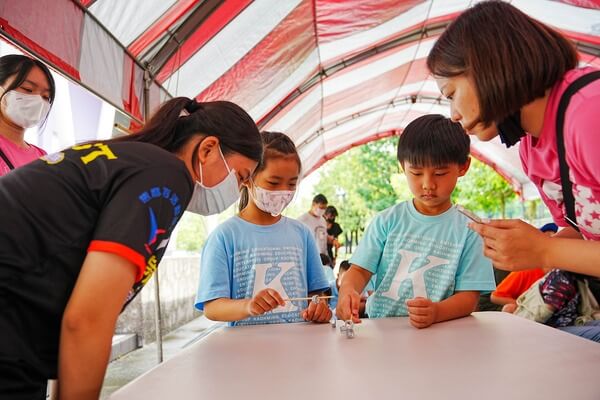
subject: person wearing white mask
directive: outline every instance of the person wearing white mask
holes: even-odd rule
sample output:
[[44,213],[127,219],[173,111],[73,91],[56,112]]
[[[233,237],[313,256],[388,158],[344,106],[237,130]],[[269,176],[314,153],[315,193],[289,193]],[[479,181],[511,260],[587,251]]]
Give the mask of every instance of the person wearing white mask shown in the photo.
[[312,201],[311,209],[306,213],[301,215],[297,220],[308,226],[312,233],[319,249],[320,254],[327,255],[327,243],[328,239],[327,230],[327,222],[324,217],[325,212],[327,208],[328,202],[327,198],[322,194],[317,194]]
[[13,54],[0,57],[0,177],[16,168],[26,164],[46,154],[44,150],[34,145],[27,143],[24,139],[25,130],[44,122],[51,108],[55,95],[55,85],[54,80],[48,68],[41,62],[22,55]]
[[264,156],[251,179],[243,185],[239,207],[241,212],[218,226],[208,238],[202,251],[199,284],[195,307],[204,312],[206,317],[212,320],[230,322],[230,325],[244,325],[300,322],[305,321],[328,322],[332,315],[325,301],[307,303],[306,298],[328,290],[329,284],[323,271],[317,247],[309,229],[298,221],[281,215],[286,206],[291,202],[295,194],[301,169],[301,162],[293,141],[283,133],[263,131]]
[[98,399],[110,353],[112,336],[118,315],[143,287],[156,269],[164,253],[172,231],[185,209],[204,215],[218,213],[234,203],[239,197],[239,186],[248,180],[262,157],[262,143],[259,131],[251,117],[237,105],[223,101],[201,103],[182,97],[167,101],[138,133],[102,142],[90,142],[42,157],[0,178],[0,333],[0,399],[44,399],[46,380],[58,378],[60,399]]

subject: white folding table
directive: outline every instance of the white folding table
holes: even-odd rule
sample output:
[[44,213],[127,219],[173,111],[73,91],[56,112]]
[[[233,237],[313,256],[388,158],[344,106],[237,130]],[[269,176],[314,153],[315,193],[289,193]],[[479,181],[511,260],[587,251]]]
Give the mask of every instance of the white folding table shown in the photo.
[[306,400],[319,398],[360,399],[502,399],[600,399],[600,344],[587,340],[508,314],[496,312],[480,312],[468,317],[434,325],[421,331],[410,326],[407,318],[366,319],[356,327],[356,336],[350,340],[328,324],[288,324],[225,328],[219,329],[114,393],[110,400],[160,399],[204,399],[217,400],[262,399]]

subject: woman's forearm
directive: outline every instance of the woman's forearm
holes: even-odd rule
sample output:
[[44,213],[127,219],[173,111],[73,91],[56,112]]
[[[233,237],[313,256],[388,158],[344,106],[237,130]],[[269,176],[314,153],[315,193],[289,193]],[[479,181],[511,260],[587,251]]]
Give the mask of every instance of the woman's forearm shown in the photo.
[[566,239],[558,237],[554,237],[549,241],[550,245],[545,248],[543,260],[543,264],[545,268],[558,268],[577,273],[600,277],[600,242],[580,239]]

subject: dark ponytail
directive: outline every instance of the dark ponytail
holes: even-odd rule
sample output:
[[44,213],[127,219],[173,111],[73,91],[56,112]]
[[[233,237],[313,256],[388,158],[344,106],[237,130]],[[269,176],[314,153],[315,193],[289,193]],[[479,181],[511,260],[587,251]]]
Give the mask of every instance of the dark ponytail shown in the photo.
[[[264,151],[262,160],[253,173],[253,177],[265,169],[268,161],[273,159],[282,158],[293,158],[297,163],[300,172],[302,168],[302,163],[296,147],[291,138],[284,134],[279,132],[262,131],[261,134]],[[239,211],[241,211],[248,205],[249,199],[249,192],[247,186],[242,186],[240,195],[239,206]]]
[[199,103],[186,97],[176,97],[164,103],[141,130],[133,134],[110,140],[107,142],[124,142],[128,141],[141,142],[153,144],[175,154],[195,135],[206,135],[218,137],[224,155],[231,153],[238,153],[252,160],[260,162],[262,155],[262,147],[260,134],[256,125],[250,116],[241,108],[235,104],[227,101],[219,101]]

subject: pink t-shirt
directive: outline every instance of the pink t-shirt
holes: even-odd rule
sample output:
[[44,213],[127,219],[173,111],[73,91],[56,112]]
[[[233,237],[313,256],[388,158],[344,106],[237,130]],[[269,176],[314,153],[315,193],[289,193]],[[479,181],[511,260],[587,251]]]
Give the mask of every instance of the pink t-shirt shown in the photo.
[[[600,80],[596,80],[578,91],[571,99],[566,111],[564,132],[566,159],[569,166],[575,201],[576,218],[581,232],[586,239],[600,240]],[[559,164],[556,146],[556,119],[560,98],[569,84],[579,77],[595,70],[590,67],[568,71],[561,81],[552,88],[545,112],[543,126],[538,139],[528,135],[521,140],[520,155],[524,171],[538,188],[542,198],[549,209],[555,222],[560,226],[567,226],[561,185]]]
[[[13,165],[16,168],[24,165],[46,154],[46,152],[39,147],[29,144],[29,147],[23,148],[18,146],[0,134],[0,148]],[[0,156],[0,177],[11,171],[8,166]]]

